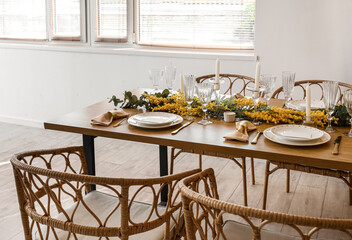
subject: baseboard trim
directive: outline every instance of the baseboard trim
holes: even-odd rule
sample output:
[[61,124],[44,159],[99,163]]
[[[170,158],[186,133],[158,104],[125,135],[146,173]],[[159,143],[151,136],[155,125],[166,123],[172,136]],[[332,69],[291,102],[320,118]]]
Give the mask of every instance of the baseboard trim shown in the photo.
[[43,122],[41,121],[29,119],[19,118],[6,116],[0,115],[0,122],[12,124],[19,125],[27,126],[32,127],[40,128],[44,128]]

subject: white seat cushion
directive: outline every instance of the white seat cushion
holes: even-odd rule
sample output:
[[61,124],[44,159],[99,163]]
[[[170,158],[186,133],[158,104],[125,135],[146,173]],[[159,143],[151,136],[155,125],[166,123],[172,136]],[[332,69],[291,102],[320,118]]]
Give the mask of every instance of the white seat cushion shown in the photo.
[[[96,214],[100,221],[104,221],[108,215],[116,206],[118,202],[117,198],[113,196],[95,191],[94,191],[84,196],[84,201],[92,211]],[[145,221],[149,215],[152,207],[148,204],[134,202],[130,209],[130,216],[132,221],[136,223],[140,223]],[[97,221],[80,202],[73,219],[73,222],[80,225],[98,227],[99,225]],[[129,239],[134,240],[140,239],[143,240],[156,239],[154,240],[164,239],[165,223],[157,228],[146,232],[130,236]],[[106,225],[107,227],[120,226],[121,220],[120,210],[122,206],[120,206],[109,219]],[[59,229],[55,229],[59,239],[67,239],[68,232]],[[78,235],[79,239],[87,240],[97,239],[97,237]],[[66,210],[67,213],[70,217],[76,206],[76,204],[74,204]],[[65,214],[61,213],[54,219],[66,220]],[[165,207],[159,206],[159,214],[161,214],[165,211]],[[47,226],[42,225],[41,229],[45,236]],[[154,212],[150,220],[158,218]],[[40,239],[37,230],[34,239]],[[121,239],[117,237],[109,237],[109,239]],[[53,235],[53,238],[49,237],[49,239],[55,239]],[[74,239],[71,234],[71,239]]]
[[[224,233],[228,240],[248,240],[253,239],[253,235],[252,228],[248,225],[247,225],[234,221],[229,220],[224,223],[223,229]],[[261,230],[261,239],[264,240],[296,240],[301,239],[300,237],[290,236],[291,235],[286,235],[279,233],[265,230]]]

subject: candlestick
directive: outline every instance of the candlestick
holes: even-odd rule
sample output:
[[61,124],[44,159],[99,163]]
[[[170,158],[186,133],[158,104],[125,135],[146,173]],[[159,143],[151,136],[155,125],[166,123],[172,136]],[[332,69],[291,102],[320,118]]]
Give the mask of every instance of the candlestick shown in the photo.
[[307,122],[311,122],[311,88],[309,82],[306,88],[306,120]]
[[184,92],[184,84],[183,79],[183,75],[181,72],[180,77],[180,91],[183,92]]
[[254,90],[255,90],[255,94],[258,94],[259,96],[259,89],[260,81],[261,65],[259,61],[258,60],[256,67],[255,83]]
[[215,73],[215,83],[214,90],[219,90],[220,88],[220,79],[219,81],[220,73],[220,60],[218,59],[216,59],[216,64],[215,68],[216,66]]

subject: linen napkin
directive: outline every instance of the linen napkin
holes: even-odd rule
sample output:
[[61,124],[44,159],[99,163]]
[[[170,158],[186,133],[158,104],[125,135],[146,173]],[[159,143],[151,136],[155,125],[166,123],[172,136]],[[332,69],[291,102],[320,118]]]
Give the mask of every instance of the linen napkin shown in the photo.
[[91,124],[96,125],[104,126],[108,126],[116,119],[127,117],[129,116],[129,113],[125,112],[123,109],[119,108],[120,109],[113,110],[100,115],[92,119],[91,120]]
[[250,122],[246,120],[243,121],[237,122],[236,123],[236,130],[233,132],[227,134],[223,137],[227,140],[236,140],[244,142],[248,142],[249,138],[248,131],[252,131],[256,129],[257,127]]

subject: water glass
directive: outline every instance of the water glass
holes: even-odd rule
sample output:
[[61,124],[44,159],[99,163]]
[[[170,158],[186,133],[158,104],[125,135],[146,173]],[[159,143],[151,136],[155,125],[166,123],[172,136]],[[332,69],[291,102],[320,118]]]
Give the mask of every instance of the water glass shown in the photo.
[[212,122],[208,120],[207,119],[206,115],[207,107],[208,103],[210,102],[213,90],[213,88],[212,84],[206,83],[198,83],[196,86],[197,94],[198,98],[202,105],[203,116],[202,120],[198,122],[198,124],[205,125],[211,124]]
[[155,90],[156,91],[157,91],[164,74],[164,70],[162,69],[150,69],[149,72],[149,77]]
[[194,120],[195,118],[191,116],[190,112],[192,103],[194,98],[195,88],[195,82],[196,84],[195,76],[193,75],[184,75],[183,77],[184,93],[187,105],[188,110],[187,115],[185,118],[187,120]]
[[285,100],[286,98],[286,102],[285,104],[287,108],[287,106],[289,101],[292,97],[294,87],[295,79],[295,73],[290,71],[286,71],[282,73],[282,83],[284,94]]
[[[254,111],[257,112],[257,109],[259,105],[259,101],[260,95],[261,90],[257,90],[253,89],[252,92],[252,97],[254,105]],[[261,122],[255,117],[252,122],[252,123],[257,126],[262,124],[261,123]]]
[[325,130],[326,132],[331,133],[336,132],[336,129],[333,129],[331,125],[332,115],[333,111],[334,112],[337,101],[338,86],[338,82],[334,81],[326,81],[322,83],[323,93],[323,100],[325,105],[325,109],[328,114],[328,125],[326,129]]
[[344,136],[352,138],[352,90],[350,89],[346,91],[345,91],[343,95],[344,104],[348,113],[349,113],[350,117],[350,122],[351,126],[350,131],[343,134]]
[[170,93],[172,93],[173,87],[176,80],[176,67],[174,66],[165,66],[164,71],[164,76],[166,83],[168,90],[169,88]]
[[264,87],[264,96],[266,100],[267,104],[269,104],[269,101],[271,97],[271,95],[274,89],[276,81],[276,76],[272,74],[264,74],[260,76],[262,77],[261,78],[260,85]]

